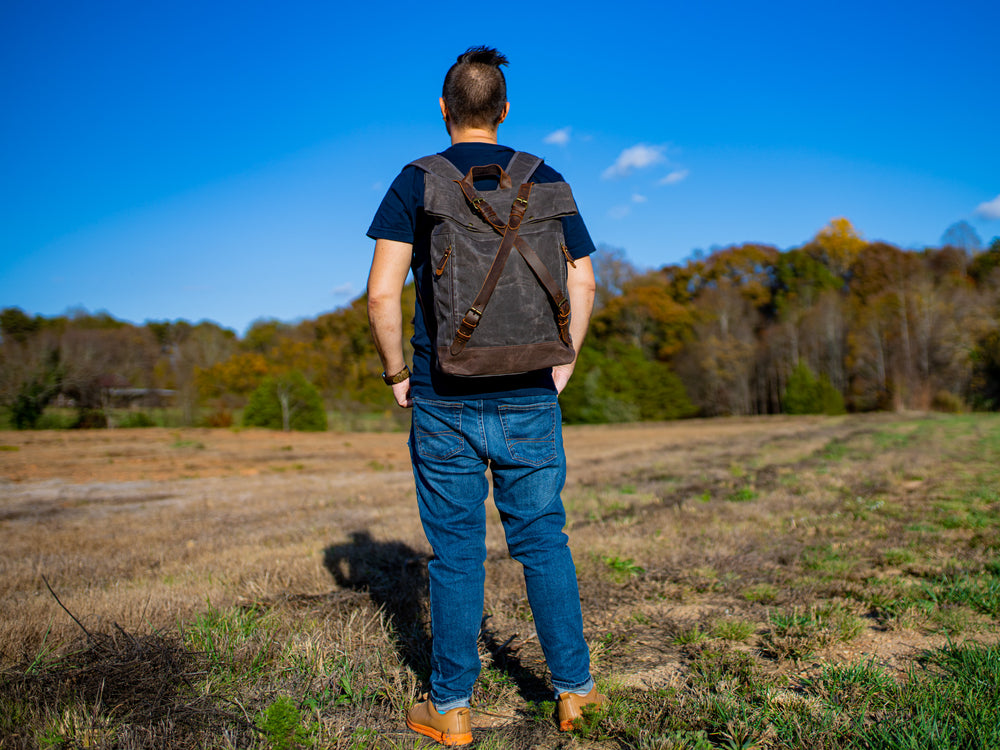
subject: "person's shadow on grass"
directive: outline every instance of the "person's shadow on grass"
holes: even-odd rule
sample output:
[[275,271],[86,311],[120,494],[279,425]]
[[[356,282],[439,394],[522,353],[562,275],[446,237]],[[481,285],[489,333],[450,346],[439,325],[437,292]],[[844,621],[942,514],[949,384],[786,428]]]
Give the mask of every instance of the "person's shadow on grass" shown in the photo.
[[[384,611],[396,637],[399,654],[404,663],[426,681],[430,674],[431,642],[427,564],[430,557],[399,541],[376,541],[367,530],[350,532],[348,542],[327,547],[324,551],[324,564],[340,587],[366,592],[374,604]],[[509,649],[509,641],[501,644],[497,635],[488,625],[488,617],[484,617],[479,639],[492,656],[492,666],[510,677],[517,685],[521,696],[530,701],[551,700],[552,694],[545,681],[524,665]]]
[[397,646],[402,661],[425,679],[430,674],[430,638],[429,589],[427,570],[428,556],[399,541],[376,541],[367,530],[350,532],[350,541],[343,544],[331,545],[324,550],[324,564],[340,587],[367,592],[373,603],[384,611],[397,640]]

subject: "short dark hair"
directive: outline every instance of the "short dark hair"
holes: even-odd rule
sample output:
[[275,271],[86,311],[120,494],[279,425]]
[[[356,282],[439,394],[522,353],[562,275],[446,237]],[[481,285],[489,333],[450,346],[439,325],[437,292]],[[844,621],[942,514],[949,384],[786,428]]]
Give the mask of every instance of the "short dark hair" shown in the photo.
[[443,87],[442,96],[448,109],[451,120],[454,124],[465,127],[497,127],[502,119],[507,99],[505,78],[500,68],[508,63],[507,58],[495,49],[483,46],[470,48],[459,56],[446,75]]

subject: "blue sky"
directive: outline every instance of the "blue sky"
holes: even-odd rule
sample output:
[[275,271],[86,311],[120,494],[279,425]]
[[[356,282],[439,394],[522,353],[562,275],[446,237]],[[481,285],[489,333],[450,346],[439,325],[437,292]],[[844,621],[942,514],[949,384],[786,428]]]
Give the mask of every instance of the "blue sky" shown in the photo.
[[542,156],[569,179],[595,242],[623,249],[636,265],[652,268],[681,261],[696,250],[755,240],[785,248],[802,244],[833,217],[846,216],[864,236],[914,248],[937,244],[949,224],[965,219],[986,243],[1000,233],[1000,3],[995,2],[677,3],[494,4],[385,2],[362,4],[307,3],[3,0],[0,11],[0,304],[52,316],[80,306],[128,320],[209,319],[242,332],[257,317],[297,320],[335,309],[362,293],[373,247],[364,234],[388,184],[407,161],[449,145],[436,107],[443,75],[457,54],[473,44],[495,45],[511,59],[507,74],[511,113],[499,140]]

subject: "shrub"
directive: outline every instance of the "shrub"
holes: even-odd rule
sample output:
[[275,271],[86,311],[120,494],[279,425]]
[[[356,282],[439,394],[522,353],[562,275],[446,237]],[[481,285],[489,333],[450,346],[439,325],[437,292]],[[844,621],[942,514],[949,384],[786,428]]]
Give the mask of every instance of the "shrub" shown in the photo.
[[325,431],[327,427],[327,418],[319,391],[300,372],[294,371],[284,375],[267,377],[252,394],[244,414],[244,425],[263,427],[271,429],[311,431]]
[[57,352],[53,352],[49,356],[43,371],[33,378],[21,384],[9,408],[10,420],[17,429],[32,429],[36,427],[46,407],[59,392],[63,373]]
[[11,420],[16,428],[20,430],[34,428],[41,417],[45,406],[45,399],[40,397],[38,383],[32,382],[24,385],[17,394],[10,408]]
[[960,396],[945,390],[938,390],[932,399],[931,408],[936,411],[950,413],[960,413],[965,411],[965,405]]
[[800,361],[789,377],[783,400],[784,410],[786,414],[825,414],[832,415],[846,413],[843,396],[830,382],[825,374],[817,378],[807,365]]
[[150,415],[142,411],[128,411],[121,419],[117,420],[117,426],[121,428],[147,428],[156,426],[155,422]]
[[972,366],[972,377],[968,387],[970,404],[978,410],[1000,410],[1000,330],[994,329],[981,338],[971,353]]
[[647,358],[639,347],[611,344],[604,350],[586,347],[582,351],[572,379],[559,399],[564,420],[568,423],[596,423],[675,419],[691,416],[697,411],[689,399],[679,378],[667,364]]
[[66,409],[52,408],[48,408],[43,414],[38,421],[35,428],[41,430],[60,430],[73,428],[77,420],[78,416],[75,411]]

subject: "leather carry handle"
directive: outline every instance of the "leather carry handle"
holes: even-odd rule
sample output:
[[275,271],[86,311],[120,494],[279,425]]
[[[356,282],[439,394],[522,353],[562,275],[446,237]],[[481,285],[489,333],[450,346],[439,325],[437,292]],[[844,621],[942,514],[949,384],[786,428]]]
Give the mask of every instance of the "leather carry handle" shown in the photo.
[[503,237],[490,269],[478,294],[460,323],[450,348],[451,356],[457,356],[462,352],[470,340],[497,285],[509,255],[518,239],[518,233],[527,205],[533,183],[524,183],[519,187],[517,197],[513,202],[507,223],[502,225],[494,210],[465,181],[471,177],[473,169],[466,178],[458,182],[474,207],[496,229],[503,232]]
[[[473,167],[463,179],[454,181],[459,185],[468,201],[493,228],[502,234],[506,231],[508,224],[502,221],[491,206],[477,192],[473,184],[473,173],[477,168]],[[489,165],[498,168],[503,174],[503,170],[495,165]]]
[[495,177],[499,182],[498,188],[502,190],[512,188],[512,183],[511,179],[507,173],[502,167],[496,164],[492,164],[481,166],[473,166],[461,181],[474,190],[474,180],[487,177]]

